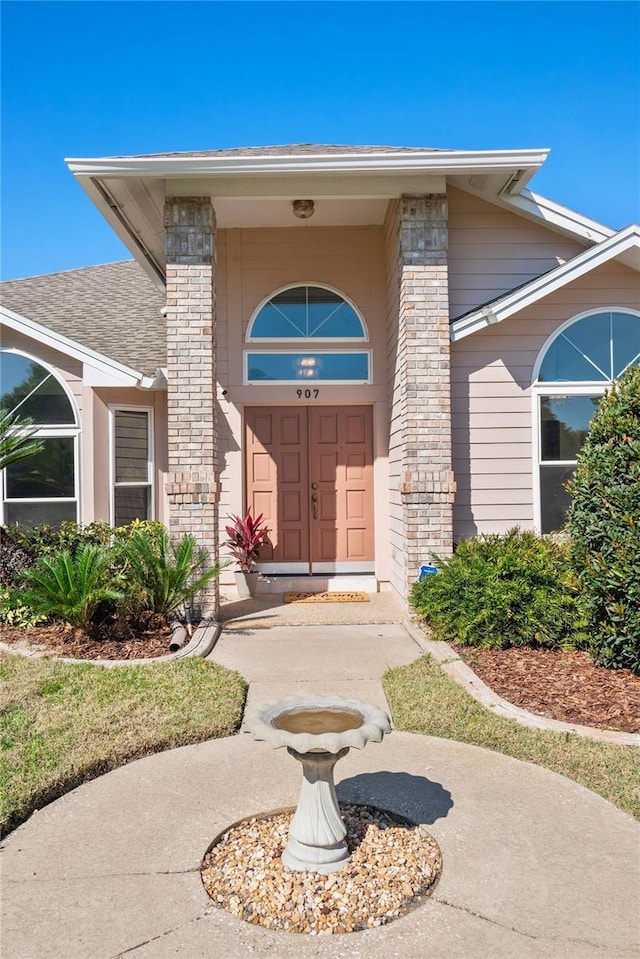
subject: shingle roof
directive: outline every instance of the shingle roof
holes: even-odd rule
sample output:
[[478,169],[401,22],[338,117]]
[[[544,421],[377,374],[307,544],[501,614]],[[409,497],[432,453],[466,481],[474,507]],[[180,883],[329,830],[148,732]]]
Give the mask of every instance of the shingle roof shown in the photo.
[[154,375],[157,368],[166,366],[166,322],[160,311],[165,305],[164,296],[150,281],[137,263],[131,260],[9,281],[0,284],[0,302],[6,308],[147,375]]
[[439,149],[420,147],[412,147],[324,144],[301,143],[281,145],[244,147],[227,149],[187,151],[136,155],[138,157],[146,156],[159,158],[168,157],[213,157],[272,156],[333,155],[349,154],[348,155],[387,153],[424,153],[447,152]]

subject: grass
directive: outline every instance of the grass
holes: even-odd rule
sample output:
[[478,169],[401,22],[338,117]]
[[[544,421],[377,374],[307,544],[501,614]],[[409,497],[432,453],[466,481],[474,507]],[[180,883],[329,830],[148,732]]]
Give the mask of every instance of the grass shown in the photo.
[[430,656],[426,655],[410,665],[389,670],[382,680],[397,728],[405,731],[445,738],[487,748],[521,760],[529,761],[570,778],[599,794],[633,816],[640,819],[640,749],[633,746],[619,746],[588,739],[576,735],[528,729],[513,721],[497,716],[474,700],[466,691],[443,672]]
[[113,668],[0,655],[0,681],[2,713],[0,724],[0,778],[4,786],[0,792],[0,823],[4,832],[15,827],[37,809],[80,784],[133,759],[159,751],[233,733],[240,723],[246,694],[246,684],[239,675],[195,657],[168,663]]

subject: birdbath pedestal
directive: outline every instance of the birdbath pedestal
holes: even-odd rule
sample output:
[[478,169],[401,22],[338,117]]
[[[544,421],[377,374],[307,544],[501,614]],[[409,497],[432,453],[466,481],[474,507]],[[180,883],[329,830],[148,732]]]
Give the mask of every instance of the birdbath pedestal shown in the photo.
[[370,741],[379,742],[391,729],[389,717],[378,707],[355,700],[338,697],[290,697],[284,700],[268,703],[250,710],[244,724],[256,739],[266,741],[276,748],[283,747],[302,765],[303,779],[298,806],[291,822],[288,842],[282,854],[283,863],[293,871],[315,871],[327,875],[343,867],[350,857],[345,839],[346,831],[338,806],[333,775],[335,764],[352,748],[362,748]]

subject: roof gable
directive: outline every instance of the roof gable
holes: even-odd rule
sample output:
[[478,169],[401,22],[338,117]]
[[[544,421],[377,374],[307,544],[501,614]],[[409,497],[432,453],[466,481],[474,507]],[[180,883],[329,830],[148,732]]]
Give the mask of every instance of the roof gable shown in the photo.
[[451,324],[451,340],[458,341],[488,326],[499,323],[612,259],[618,259],[633,269],[640,270],[640,225],[632,224],[593,247],[589,248],[562,265],[458,318]]

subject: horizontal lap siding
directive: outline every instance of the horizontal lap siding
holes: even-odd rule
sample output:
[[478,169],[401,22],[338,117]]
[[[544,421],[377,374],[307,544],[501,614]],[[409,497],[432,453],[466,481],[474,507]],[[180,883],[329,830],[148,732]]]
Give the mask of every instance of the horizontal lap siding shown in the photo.
[[[516,320],[505,321],[499,335],[496,329],[482,331],[452,345],[453,394],[453,462],[457,488],[454,510],[454,540],[481,533],[503,532],[515,525],[531,529],[533,522],[532,455],[530,378],[540,339],[531,344],[531,334],[515,337]],[[504,345],[516,339],[522,342],[522,350],[503,350]],[[513,358],[521,360],[517,366],[510,365]]]
[[[228,230],[219,230],[216,237],[216,313],[215,336],[216,378],[217,391],[225,389],[229,382],[229,321],[228,294],[229,282],[227,273],[228,265],[227,244]],[[218,436],[218,465],[220,485],[220,498],[218,508],[218,536],[221,543],[227,539],[227,534],[225,529],[231,509],[229,491],[233,482],[229,455],[235,446],[227,417],[227,404],[216,399],[216,429]],[[228,559],[227,551],[221,550],[222,559]]]
[[241,230],[242,314],[243,334],[253,312],[262,301],[280,287],[304,283],[323,283],[338,290],[353,300],[363,315],[372,338],[379,322],[381,291],[377,290],[373,275],[382,267],[381,227],[322,228]]
[[[309,283],[325,284],[341,292],[353,301],[364,317],[370,338],[364,349],[374,349],[374,382],[386,382],[384,331],[384,272],[382,230],[380,226],[348,227],[309,227],[237,229],[220,231],[218,235],[218,307],[217,342],[218,380],[220,387],[228,389],[228,399],[220,399],[218,423],[221,477],[220,521],[223,537],[228,514],[243,510],[244,482],[242,419],[243,404],[251,397],[252,388],[243,385],[243,347],[249,322],[257,307],[277,290],[286,286]],[[277,405],[294,401],[293,387]],[[323,391],[323,398],[330,394],[338,388],[331,386]],[[332,348],[332,344],[323,343],[321,348]]]
[[454,520],[455,540],[478,533],[503,532],[515,525],[533,528],[532,400],[530,387],[534,364],[545,342],[564,322],[587,310],[616,307],[640,309],[640,285],[637,273],[612,261],[500,324],[480,331],[452,344],[452,387],[454,468],[457,486]]
[[456,540],[477,533],[503,532],[514,525],[533,528],[532,406],[529,388],[534,364],[545,341],[562,323],[581,312],[611,305],[638,307],[638,277],[615,263],[589,275],[491,330],[484,330],[452,345],[452,372],[454,468],[458,486],[454,518]]
[[462,191],[449,188],[449,289],[451,316],[455,318],[484,303],[550,270],[579,253],[584,247],[526,219]]
[[386,269],[386,340],[390,419],[389,432],[389,527],[390,553],[390,582],[402,595],[404,591],[404,535],[403,512],[400,490],[402,467],[402,419],[400,382],[402,358],[398,354],[399,275],[398,270],[397,202],[389,203],[384,233]]

